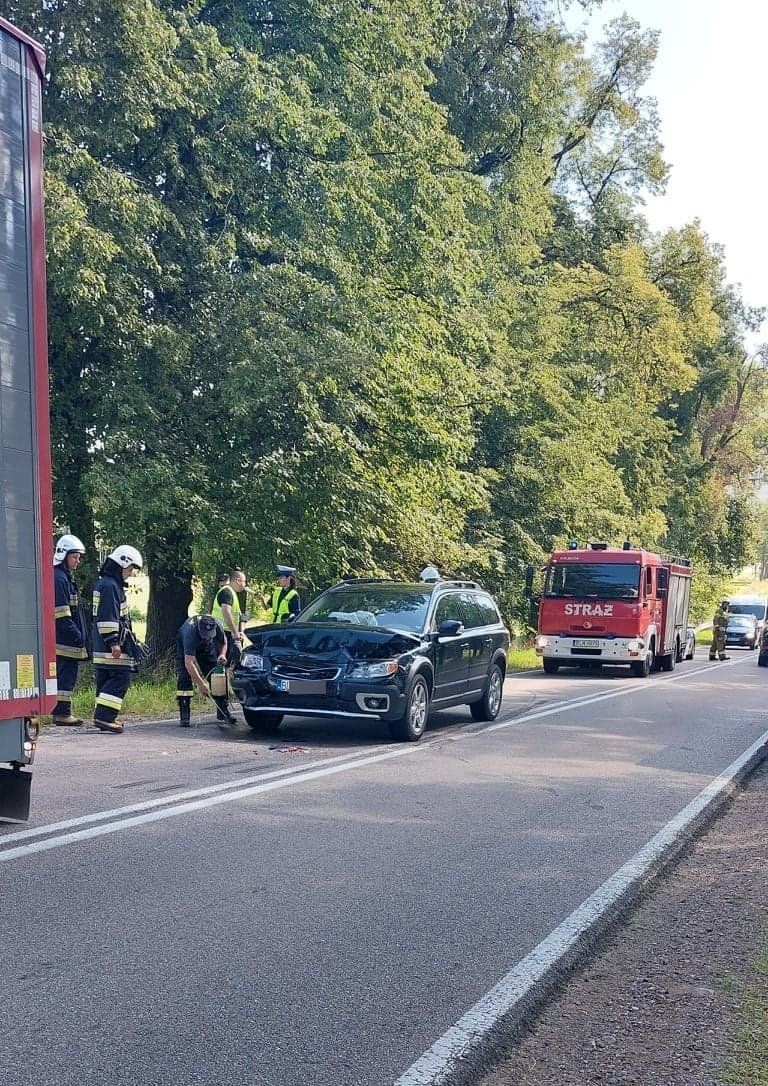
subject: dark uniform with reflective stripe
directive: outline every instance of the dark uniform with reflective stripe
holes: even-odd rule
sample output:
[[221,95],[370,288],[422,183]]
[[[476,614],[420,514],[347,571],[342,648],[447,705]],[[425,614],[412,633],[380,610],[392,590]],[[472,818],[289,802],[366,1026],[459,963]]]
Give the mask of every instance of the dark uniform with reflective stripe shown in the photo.
[[119,723],[117,719],[130,684],[132,674],[138,669],[131,656],[123,652],[116,659],[111,652],[112,646],[120,644],[122,631],[131,627],[122,569],[119,564],[107,558],[93,592],[93,655],[96,692],[94,723],[102,722],[113,727]]
[[223,653],[226,642],[224,632],[219,622],[216,622],[216,631],[212,637],[205,638],[198,629],[199,616],[194,616],[186,621],[178,631],[176,645],[177,691],[176,695],[180,713],[180,724],[188,728],[190,721],[190,705],[193,694],[193,680],[186,668],[184,656],[194,656],[204,678],[208,677],[217,664],[218,657]]
[[80,662],[88,658],[86,620],[78,589],[71,572],[66,567],[66,559],[54,568],[54,606],[56,641],[56,671],[58,700],[52,714],[54,718],[71,718],[71,701],[77,679]]

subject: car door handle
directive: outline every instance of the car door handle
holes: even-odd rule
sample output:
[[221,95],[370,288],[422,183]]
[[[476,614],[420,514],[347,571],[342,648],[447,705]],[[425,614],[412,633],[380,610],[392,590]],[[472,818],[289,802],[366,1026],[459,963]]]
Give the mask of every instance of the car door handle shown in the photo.
[[465,642],[460,645],[462,651],[469,651],[471,647],[470,643]]
[[487,647],[491,646],[493,643],[493,639],[489,637],[483,640],[483,644],[486,648]]

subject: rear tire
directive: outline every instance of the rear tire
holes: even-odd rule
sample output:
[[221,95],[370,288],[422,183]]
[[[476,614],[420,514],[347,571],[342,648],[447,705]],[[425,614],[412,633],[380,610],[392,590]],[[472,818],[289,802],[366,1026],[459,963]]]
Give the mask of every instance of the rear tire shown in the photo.
[[551,658],[543,657],[543,669],[546,674],[556,674],[558,671],[560,666],[558,661]]
[[390,722],[389,729],[393,738],[403,741],[416,742],[421,738],[426,728],[429,715],[430,696],[426,681],[422,676],[417,675],[413,681],[408,694],[405,713],[400,719]]
[[503,675],[499,664],[494,664],[490,671],[483,696],[479,700],[468,704],[473,721],[492,721],[497,717],[501,707],[503,687]]
[[660,670],[667,672],[673,672],[678,658],[678,649],[676,645],[672,652],[664,655],[660,657]]
[[283,718],[283,714],[275,713],[256,712],[247,708],[243,707],[243,713],[245,721],[255,734],[274,735],[278,730]]

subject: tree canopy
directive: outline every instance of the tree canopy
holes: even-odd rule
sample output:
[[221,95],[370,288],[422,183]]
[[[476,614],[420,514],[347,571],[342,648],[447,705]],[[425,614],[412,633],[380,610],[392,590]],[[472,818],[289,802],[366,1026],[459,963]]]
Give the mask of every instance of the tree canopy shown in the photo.
[[309,593],[344,574],[412,575],[429,561],[448,573],[477,575],[500,594],[510,615],[519,607],[524,566],[569,538],[608,537],[687,553],[710,575],[742,565],[753,549],[753,485],[766,457],[765,356],[744,347],[759,322],[726,279],[722,253],[695,220],[658,235],[643,218],[643,194],[662,190],[667,175],[655,103],[642,93],[656,54],[657,36],[625,17],[610,24],[594,54],[564,26],[557,0],[206,0],[11,0],[6,14],[47,48],[46,173],[55,502],[59,518],[88,541],[133,542],[145,552],[151,579],[150,638],[159,655],[186,614],[193,576],[209,580],[217,568],[239,565],[265,581],[275,560],[297,565]]

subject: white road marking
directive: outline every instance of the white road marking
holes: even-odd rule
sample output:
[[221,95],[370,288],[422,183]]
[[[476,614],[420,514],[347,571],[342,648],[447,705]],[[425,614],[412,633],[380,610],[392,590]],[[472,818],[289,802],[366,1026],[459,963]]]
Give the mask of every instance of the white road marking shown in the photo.
[[[448,739],[455,741],[471,739],[481,735],[591,704],[627,695],[635,691],[656,689],[660,683],[639,679],[605,692],[595,692],[547,705],[540,709],[485,726],[479,732],[476,723],[466,724],[457,732],[392,749],[373,748],[380,753],[367,752],[364,756],[342,755],[296,768],[292,767],[150,800],[116,809],[93,813],[47,825],[23,830],[0,837],[0,863],[71,844],[234,801],[400,757],[416,754]],[[680,681],[711,670],[711,666],[659,679],[666,683]],[[9,848],[6,843],[45,836],[45,840]],[[719,668],[733,665],[729,662],[715,665]]]
[[492,1030],[529,995],[545,974],[556,966],[605,913],[615,906],[633,885],[647,876],[682,832],[692,823],[721,792],[730,787],[735,777],[768,743],[768,732],[765,732],[635,854],[627,863],[623,865],[476,1003],[419,1058],[396,1082],[393,1086],[441,1086],[449,1081],[464,1061],[479,1048]]

